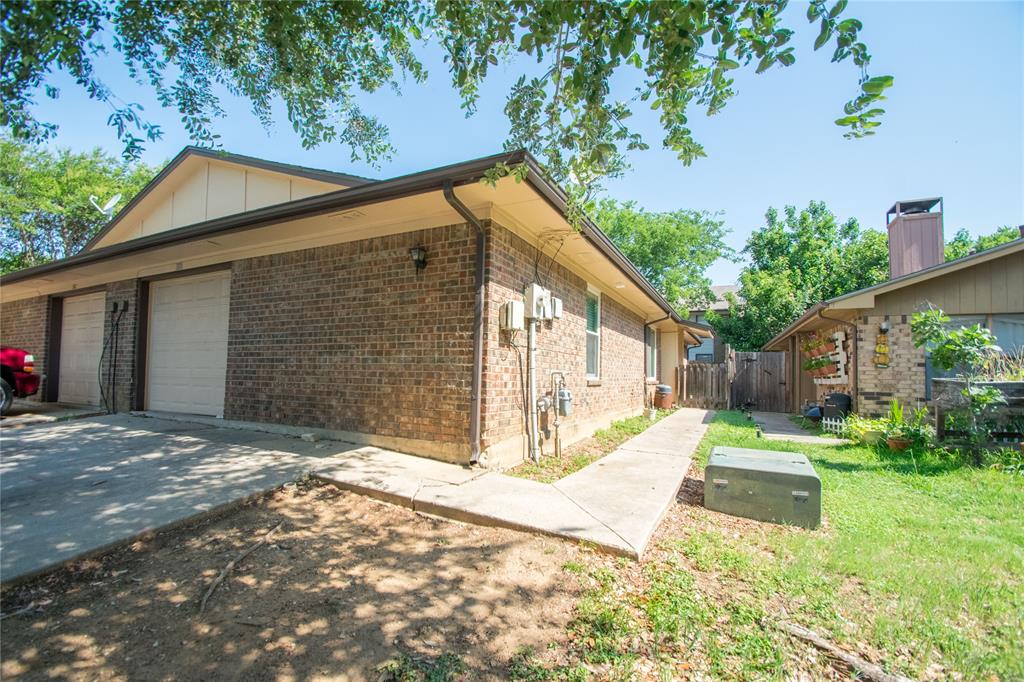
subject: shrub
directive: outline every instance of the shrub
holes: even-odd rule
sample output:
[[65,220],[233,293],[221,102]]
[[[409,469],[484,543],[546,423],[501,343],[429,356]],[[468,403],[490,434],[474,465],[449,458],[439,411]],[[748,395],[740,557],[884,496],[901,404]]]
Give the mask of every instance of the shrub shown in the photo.
[[978,386],[978,382],[984,379],[983,373],[986,363],[991,363],[993,356],[1003,353],[991,332],[978,324],[953,330],[949,328],[950,318],[938,309],[931,308],[914,314],[911,321],[912,340],[918,348],[929,346],[933,365],[947,371],[960,370],[959,378],[965,383],[960,395],[968,416],[968,437],[976,465],[980,465],[982,461],[982,445],[991,439],[991,427],[987,418],[1001,405],[1005,405],[1006,401],[1000,390],[992,386]]

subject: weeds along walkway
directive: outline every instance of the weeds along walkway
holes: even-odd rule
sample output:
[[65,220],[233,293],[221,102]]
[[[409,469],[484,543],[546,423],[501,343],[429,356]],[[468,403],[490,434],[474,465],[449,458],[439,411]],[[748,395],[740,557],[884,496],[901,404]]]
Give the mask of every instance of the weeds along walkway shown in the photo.
[[345,489],[427,513],[470,523],[539,533],[590,543],[607,552],[640,559],[652,534],[674,499],[689,469],[693,453],[704,434],[712,414],[706,410],[681,408],[604,457],[551,485],[483,470],[475,470],[370,447],[332,456],[314,476]]

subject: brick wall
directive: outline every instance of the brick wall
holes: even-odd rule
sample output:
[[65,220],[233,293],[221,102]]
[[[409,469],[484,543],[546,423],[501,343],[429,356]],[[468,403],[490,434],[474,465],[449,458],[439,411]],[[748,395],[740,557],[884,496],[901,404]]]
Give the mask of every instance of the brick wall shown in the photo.
[[[886,413],[891,398],[896,397],[907,409],[914,409],[925,404],[925,354],[923,349],[915,348],[912,342],[908,316],[868,316],[858,319],[858,411],[866,415],[880,415]],[[886,320],[890,326],[888,337],[890,352],[889,368],[877,368],[874,362],[874,351],[880,324]]]
[[[597,427],[606,426],[613,419],[642,410],[644,402],[644,320],[607,295],[602,296],[601,323],[601,376],[598,385],[588,385],[586,370],[585,280],[557,263],[549,269],[546,258],[540,269],[542,284],[564,301],[563,319],[542,322],[538,331],[537,373],[538,395],[550,392],[552,370],[564,370],[567,384],[574,396],[573,416],[563,420],[561,432],[564,442],[588,435]],[[523,387],[527,371],[527,333],[500,332],[498,318],[501,304],[509,300],[523,300],[524,287],[534,280],[535,248],[507,229],[495,224],[489,230],[489,235],[482,435],[484,449],[488,449],[488,466],[507,466],[521,460],[526,451]],[[549,437],[545,442],[545,452],[551,455],[553,444]]]
[[4,302],[0,307],[0,344],[23,349],[35,357],[35,369],[43,378],[39,392],[29,399],[39,401],[45,397],[46,391],[47,355],[47,337],[49,325],[49,302],[46,296]]
[[[139,280],[132,279],[108,284],[105,303],[104,336],[106,347],[101,364],[102,390],[107,402],[107,408],[112,411],[125,412],[135,408],[134,400],[136,383],[134,379],[136,355],[135,351],[137,325],[146,321],[141,319],[138,307],[139,293]],[[117,334],[114,336],[114,324],[117,319]],[[119,309],[117,315],[113,311],[115,303]]]
[[[233,265],[229,331],[225,418],[306,426],[374,436],[366,442],[452,461],[469,461],[468,428],[472,370],[473,274],[475,239],[468,225],[457,225],[237,261]],[[411,246],[425,246],[429,265],[418,273],[408,253]]]

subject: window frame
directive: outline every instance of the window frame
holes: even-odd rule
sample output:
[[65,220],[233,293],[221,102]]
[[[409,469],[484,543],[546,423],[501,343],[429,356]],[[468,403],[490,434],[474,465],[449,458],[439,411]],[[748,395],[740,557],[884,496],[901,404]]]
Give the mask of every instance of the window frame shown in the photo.
[[645,325],[644,353],[645,371],[645,376],[648,380],[657,381],[657,376],[658,330]]
[[[586,379],[600,380],[602,367],[601,356],[602,341],[601,337],[603,310],[601,291],[588,284],[585,296],[584,325],[585,333],[585,342],[584,355]],[[597,314],[596,331],[590,331],[589,317],[587,308],[592,297],[597,303]],[[595,363],[596,371],[591,373],[589,367],[590,339],[592,335],[596,340],[596,354]]]

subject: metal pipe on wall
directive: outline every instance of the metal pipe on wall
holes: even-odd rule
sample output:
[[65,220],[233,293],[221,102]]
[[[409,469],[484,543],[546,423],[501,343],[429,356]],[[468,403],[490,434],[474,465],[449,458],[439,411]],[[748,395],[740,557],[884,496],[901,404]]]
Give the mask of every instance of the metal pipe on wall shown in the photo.
[[483,331],[484,322],[483,315],[486,285],[485,274],[487,239],[486,231],[479,220],[468,207],[463,204],[454,193],[454,185],[450,179],[443,183],[443,194],[448,203],[476,229],[476,246],[474,276],[476,293],[474,309],[473,344],[473,366],[471,384],[471,400],[469,429],[470,451],[470,463],[475,464],[480,460],[481,420],[481,403],[483,360]]
[[528,331],[528,396],[530,413],[529,426],[529,455],[533,462],[539,462],[539,448],[538,443],[539,437],[536,389],[536,356],[537,346],[536,333],[537,321],[535,317],[530,317]]

